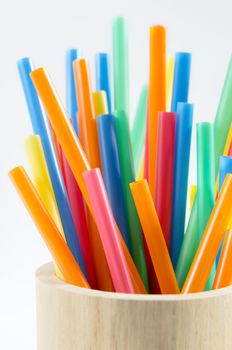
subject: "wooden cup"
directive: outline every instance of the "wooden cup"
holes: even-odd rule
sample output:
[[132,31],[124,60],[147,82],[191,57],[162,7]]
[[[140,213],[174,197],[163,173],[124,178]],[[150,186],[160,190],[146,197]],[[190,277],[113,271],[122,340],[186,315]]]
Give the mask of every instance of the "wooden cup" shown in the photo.
[[47,264],[38,269],[36,276],[37,304],[37,350],[115,350],[201,350],[232,350],[232,287],[208,292],[185,295],[134,295],[110,293],[84,289],[63,283],[55,276],[52,264]]

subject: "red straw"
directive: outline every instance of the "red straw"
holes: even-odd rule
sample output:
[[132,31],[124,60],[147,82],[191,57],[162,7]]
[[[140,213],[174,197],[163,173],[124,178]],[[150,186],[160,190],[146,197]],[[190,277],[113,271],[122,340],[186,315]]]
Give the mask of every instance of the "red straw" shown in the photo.
[[156,180],[156,187],[155,204],[157,212],[168,249],[170,248],[170,230],[171,226],[172,204],[173,181],[174,169],[174,158],[175,136],[176,118],[176,114],[171,112],[159,112],[158,119],[158,134],[157,157]]
[[61,148],[61,153],[63,168],[63,174],[69,201],[71,211],[78,236],[79,241],[84,260],[88,275],[91,288],[96,288],[96,280],[93,261],[90,241],[86,217],[84,204],[82,194],[72,172],[72,171]]

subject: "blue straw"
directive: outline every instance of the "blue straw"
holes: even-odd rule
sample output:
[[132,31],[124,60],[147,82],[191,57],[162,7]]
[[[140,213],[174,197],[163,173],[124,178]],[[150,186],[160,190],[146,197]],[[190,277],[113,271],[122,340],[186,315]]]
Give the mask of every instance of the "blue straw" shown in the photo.
[[175,56],[174,77],[173,81],[172,96],[171,109],[172,113],[177,111],[177,106],[178,102],[187,102],[188,100],[189,81],[190,79],[191,57],[190,53],[181,52],[177,52]]
[[95,57],[96,80],[96,90],[102,90],[106,92],[108,106],[108,110],[110,114],[111,112],[111,91],[110,84],[109,55],[106,53],[97,53]]
[[111,115],[102,115],[97,118],[98,133],[100,148],[101,159],[103,175],[104,181],[109,199],[114,216],[129,250],[129,239],[127,229],[125,206],[123,197],[123,193],[120,172],[119,158],[118,153],[116,136],[115,132],[114,117]]
[[171,241],[171,245],[170,252],[173,265],[175,270],[184,236],[186,205],[187,189],[188,181],[189,163],[191,139],[193,111],[193,105],[186,103],[178,103],[177,109],[176,122],[175,156],[174,171],[173,196],[172,209]]
[[[218,191],[220,191],[224,181],[227,174],[231,174],[232,172],[232,157],[226,156],[221,156],[219,160],[219,187]],[[216,264],[218,265],[223,244],[220,247],[219,251],[216,258]]]
[[42,107],[37,94],[30,77],[30,73],[34,68],[31,59],[27,58],[24,58],[18,61],[18,68],[25,96],[34,133],[40,136],[48,168],[60,215],[66,239],[68,245],[72,253],[87,279],[87,274],[78,238],[71,213],[67,196],[60,171],[49,126],[48,121]]
[[76,49],[71,49],[66,51],[66,94],[67,92],[66,98],[66,102],[67,112],[72,121],[75,130],[78,135],[78,127],[77,114],[78,108],[77,101],[75,84],[73,68],[73,61],[79,58],[80,54],[78,50]]

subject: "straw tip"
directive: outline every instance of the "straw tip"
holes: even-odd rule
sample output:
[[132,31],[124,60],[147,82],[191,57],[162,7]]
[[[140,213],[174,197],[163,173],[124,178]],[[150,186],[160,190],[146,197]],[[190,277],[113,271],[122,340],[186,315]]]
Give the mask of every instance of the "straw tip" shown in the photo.
[[40,76],[46,74],[46,68],[42,67],[38,67],[40,68],[37,68],[31,71],[30,74],[31,77]]
[[24,169],[23,166],[19,165],[21,166],[17,166],[13,168],[8,172],[8,175],[12,180],[16,174],[20,171],[22,171]]
[[31,63],[32,59],[30,57],[24,56],[26,57],[23,57],[17,60],[17,65],[19,66],[23,65],[27,63]]
[[162,25],[158,24],[156,25],[152,25],[150,28],[150,34],[155,34],[164,33],[164,35],[166,31],[166,27]]
[[116,25],[117,23],[119,25],[120,24],[124,24],[126,22],[126,18],[124,16],[120,15],[119,15],[115,17],[114,16],[113,23],[114,24]]

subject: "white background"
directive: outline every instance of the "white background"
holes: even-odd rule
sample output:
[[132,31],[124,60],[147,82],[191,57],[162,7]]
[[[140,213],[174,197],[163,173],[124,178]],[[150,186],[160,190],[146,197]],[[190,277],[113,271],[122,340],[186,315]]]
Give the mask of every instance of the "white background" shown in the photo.
[[[98,51],[111,51],[111,20],[114,15],[125,15],[129,21],[130,50],[131,114],[132,120],[140,87],[147,78],[148,69],[148,27],[153,24],[165,24],[168,28],[168,51],[170,55],[177,51],[191,51],[193,55],[190,99],[195,105],[195,120],[213,120],[230,54],[232,50],[232,40],[231,1],[197,0],[193,1],[143,0],[100,0],[94,1],[82,0],[50,1],[46,0],[34,1],[30,0],[10,1],[0,0],[0,112],[1,116],[0,137],[0,338],[0,349],[35,349],[35,304],[34,273],[36,268],[49,259],[49,255],[7,176],[7,172],[14,166],[26,163],[23,146],[24,138],[32,132],[16,68],[16,60],[24,56],[33,56],[38,65],[45,65],[50,72],[62,97],[64,98],[64,53],[67,48],[78,47],[93,65],[93,54]],[[192,156],[190,175],[191,181],[195,180],[195,162]],[[195,147],[193,141],[193,152]]]

